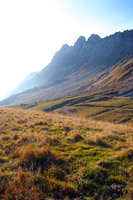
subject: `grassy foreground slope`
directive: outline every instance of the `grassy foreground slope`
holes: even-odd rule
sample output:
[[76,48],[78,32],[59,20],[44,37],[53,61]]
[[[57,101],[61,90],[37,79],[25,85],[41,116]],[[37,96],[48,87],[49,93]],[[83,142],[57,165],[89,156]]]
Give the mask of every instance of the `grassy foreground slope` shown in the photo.
[[81,118],[75,119],[70,117],[62,116],[58,114],[45,113],[41,111],[34,111],[11,108],[0,107],[0,200],[24,200],[67,199],[96,199],[123,199],[127,200],[133,198],[132,182],[131,178],[132,170],[133,147],[132,140],[132,129],[131,125],[126,125],[101,122],[97,122],[92,120],[88,120]]

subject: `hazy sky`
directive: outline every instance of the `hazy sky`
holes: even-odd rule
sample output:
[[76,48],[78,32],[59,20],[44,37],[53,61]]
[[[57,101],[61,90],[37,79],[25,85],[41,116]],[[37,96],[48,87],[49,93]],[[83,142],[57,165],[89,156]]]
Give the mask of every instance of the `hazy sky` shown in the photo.
[[0,0],[0,100],[11,90],[14,89],[19,82],[29,73],[35,71],[39,71],[50,62],[55,52],[60,49],[63,44],[67,43],[72,46],[80,35],[84,35],[87,39],[92,33],[98,34],[102,37],[109,35],[117,31],[121,31],[133,28],[133,0]]

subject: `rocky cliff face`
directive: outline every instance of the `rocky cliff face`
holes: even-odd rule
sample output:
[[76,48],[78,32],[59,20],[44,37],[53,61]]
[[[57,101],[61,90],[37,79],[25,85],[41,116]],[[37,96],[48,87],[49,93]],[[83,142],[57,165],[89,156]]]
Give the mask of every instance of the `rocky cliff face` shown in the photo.
[[115,33],[115,34],[108,37],[106,37],[102,39],[97,35],[91,35],[89,39],[86,41],[85,37],[81,36],[75,43],[74,46],[63,45],[63,46],[55,55],[52,60],[50,64],[39,73],[35,83],[38,86],[45,84],[50,81],[58,80],[58,79],[66,77],[74,72],[78,72],[76,71],[83,65],[87,68],[93,67],[93,69],[98,68],[99,68],[104,65],[108,68],[123,58],[128,54],[132,53],[133,51],[133,30],[129,31],[125,31],[122,33]]
[[[40,92],[38,96],[43,99],[54,98],[55,96],[55,92],[57,93],[56,97],[72,94],[72,91],[77,91],[79,87],[81,92],[83,90],[86,88],[97,85],[95,83],[102,79],[102,77],[108,76],[109,73],[112,73],[111,68],[117,64],[129,54],[131,59],[133,51],[133,30],[129,30],[131,31],[118,32],[102,39],[97,35],[93,34],[86,40],[84,36],[80,36],[73,46],[68,46],[67,44],[63,45],[61,49],[55,54],[50,64],[45,67],[45,68],[29,81],[28,80],[28,85],[26,84],[21,85],[21,89],[23,86],[23,90],[29,89],[31,88],[38,87]],[[32,99],[37,100],[35,92]],[[131,60],[130,67],[133,65]]]

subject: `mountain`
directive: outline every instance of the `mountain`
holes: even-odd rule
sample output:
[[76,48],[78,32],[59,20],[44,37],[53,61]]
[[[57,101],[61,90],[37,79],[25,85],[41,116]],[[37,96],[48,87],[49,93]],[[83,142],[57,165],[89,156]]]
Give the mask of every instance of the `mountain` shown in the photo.
[[98,90],[102,88],[117,90],[117,95],[131,95],[132,77],[133,55],[133,30],[129,30],[122,32],[118,32],[112,35],[106,37],[102,39],[97,35],[93,34],[86,40],[84,36],[80,36],[73,46],[70,46],[66,44],[56,53],[51,61],[42,71],[37,73],[34,77],[29,80],[18,86],[16,91],[23,91],[23,92],[12,96],[0,102],[0,105],[5,105],[23,103],[33,102],[53,99],[74,94],[78,94],[84,92],[88,92]]

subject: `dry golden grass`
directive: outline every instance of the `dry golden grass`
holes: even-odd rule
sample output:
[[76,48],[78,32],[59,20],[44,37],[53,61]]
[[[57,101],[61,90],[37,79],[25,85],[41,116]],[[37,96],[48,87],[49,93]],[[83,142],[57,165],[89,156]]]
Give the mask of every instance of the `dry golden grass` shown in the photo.
[[25,200],[29,199],[33,200],[54,199],[72,199],[76,198],[87,199],[111,199],[124,198],[129,199],[133,196],[131,183],[133,148],[132,150],[133,143],[132,126],[124,124],[116,124],[91,120],[80,118],[76,119],[56,114],[45,113],[41,111],[34,111],[11,108],[0,107],[0,200]]

